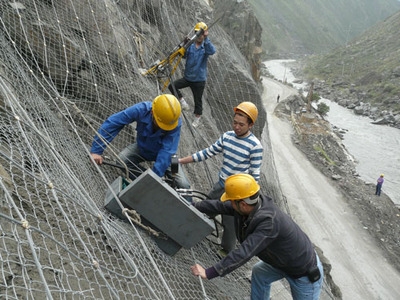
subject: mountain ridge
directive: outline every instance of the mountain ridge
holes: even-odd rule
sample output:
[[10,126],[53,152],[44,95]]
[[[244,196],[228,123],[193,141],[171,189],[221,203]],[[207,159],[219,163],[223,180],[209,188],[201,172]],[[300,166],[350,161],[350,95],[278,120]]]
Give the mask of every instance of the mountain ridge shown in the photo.
[[368,28],[385,19],[400,9],[400,2],[395,0],[380,0],[369,3],[359,0],[339,1],[331,2],[316,0],[309,0],[303,1],[293,0],[289,4],[279,1],[248,0],[252,7],[263,29],[262,38],[265,59],[280,58],[294,58],[310,54],[327,53],[331,50],[347,43],[347,41],[359,35]]
[[323,88],[321,93],[332,95],[333,100],[346,106],[352,103],[365,106],[363,113],[375,120],[390,117],[394,126],[400,129],[400,51],[400,43],[396,34],[400,25],[400,11],[371,28],[358,37],[349,42],[346,46],[338,48],[326,55],[312,56],[302,60],[301,74],[309,81],[320,81]]

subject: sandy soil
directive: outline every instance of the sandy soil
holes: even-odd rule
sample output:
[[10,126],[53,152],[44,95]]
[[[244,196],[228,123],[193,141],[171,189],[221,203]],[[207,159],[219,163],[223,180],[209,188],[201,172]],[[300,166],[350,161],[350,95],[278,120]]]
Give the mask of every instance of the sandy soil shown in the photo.
[[267,115],[273,153],[280,183],[284,194],[287,198],[292,216],[305,231],[316,245],[322,249],[326,257],[332,265],[331,274],[335,283],[339,286],[344,299],[400,299],[400,273],[385,259],[386,255],[360,221],[353,209],[347,203],[332,181],[315,168],[307,158],[293,143],[291,138],[292,132],[291,124],[284,120],[279,119],[273,112],[277,104],[277,95],[280,94],[280,102],[298,91],[274,80],[263,77],[264,93],[263,97]]

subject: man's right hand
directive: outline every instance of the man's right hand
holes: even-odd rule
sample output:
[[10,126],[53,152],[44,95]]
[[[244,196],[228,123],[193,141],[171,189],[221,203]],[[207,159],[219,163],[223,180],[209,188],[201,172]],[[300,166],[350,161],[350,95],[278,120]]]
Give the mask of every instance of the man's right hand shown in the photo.
[[92,153],[90,154],[92,158],[95,162],[96,164],[101,165],[103,162],[103,158],[102,156],[97,154]]

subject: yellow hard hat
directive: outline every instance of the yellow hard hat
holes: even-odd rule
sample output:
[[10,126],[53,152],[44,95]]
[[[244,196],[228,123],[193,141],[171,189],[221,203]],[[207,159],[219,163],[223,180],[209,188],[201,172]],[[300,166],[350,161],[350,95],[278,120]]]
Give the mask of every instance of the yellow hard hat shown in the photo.
[[177,127],[181,113],[181,106],[179,102],[175,96],[168,94],[163,94],[158,96],[153,100],[152,107],[152,111],[154,119],[156,123],[161,129],[169,131],[174,129]]
[[384,177],[384,174],[380,174],[380,177]]
[[246,101],[241,103],[233,109],[236,114],[238,110],[246,114],[252,121],[254,123],[256,122],[258,115],[258,110],[256,106],[251,102]]
[[202,29],[205,31],[208,29],[207,25],[203,22],[199,22],[195,25],[194,30],[197,31],[198,31]]
[[233,201],[238,200],[244,200],[249,204],[253,204],[257,201],[251,202],[250,198],[253,196],[258,194],[260,187],[256,181],[255,181],[254,177],[248,174],[236,174],[228,177],[225,182],[225,193],[221,196],[220,200],[224,202],[229,200]]

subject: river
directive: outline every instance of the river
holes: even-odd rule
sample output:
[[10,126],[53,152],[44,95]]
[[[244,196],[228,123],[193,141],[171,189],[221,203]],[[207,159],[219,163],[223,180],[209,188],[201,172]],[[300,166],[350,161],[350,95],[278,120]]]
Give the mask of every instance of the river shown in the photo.
[[[326,118],[332,125],[346,130],[344,136],[343,143],[356,162],[356,169],[361,178],[366,182],[375,184],[380,174],[384,174],[385,181],[381,190],[387,194],[396,205],[400,207],[400,130],[384,125],[373,125],[370,118],[354,114],[353,111],[343,107],[327,99],[321,99],[320,101],[324,102],[331,108]],[[272,74],[277,80],[291,82],[296,89],[306,89],[303,84],[294,83],[295,78],[287,64],[295,60],[272,60],[263,62],[270,74]]]

